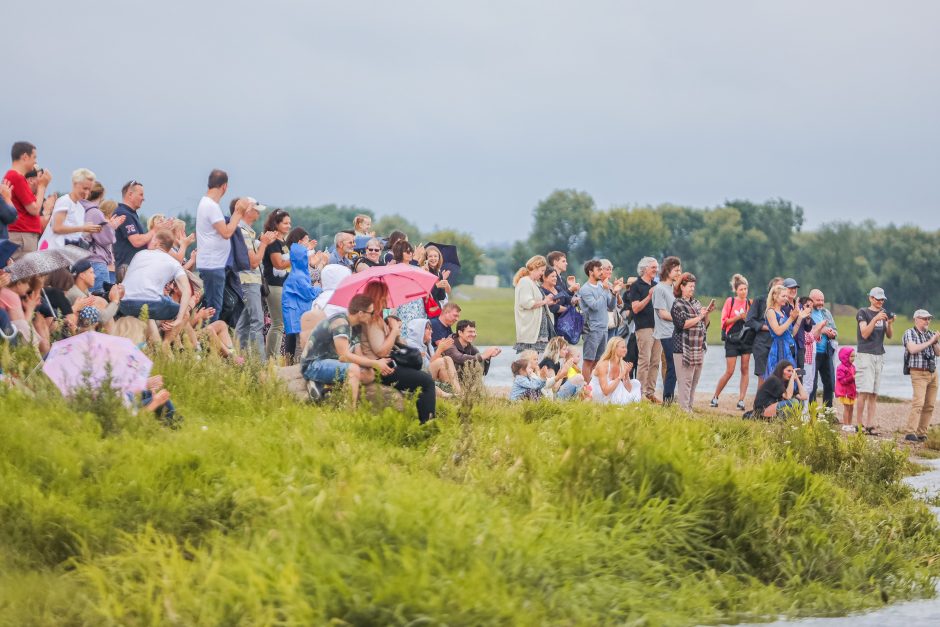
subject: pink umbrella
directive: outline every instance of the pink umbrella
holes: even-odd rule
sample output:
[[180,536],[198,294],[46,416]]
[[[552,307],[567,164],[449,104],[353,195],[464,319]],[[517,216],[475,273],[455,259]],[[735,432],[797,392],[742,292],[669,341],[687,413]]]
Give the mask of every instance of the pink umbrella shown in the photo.
[[347,277],[339,284],[329,302],[330,304],[347,307],[352,297],[363,292],[368,283],[384,283],[387,287],[389,292],[387,307],[397,307],[407,302],[426,296],[439,279],[434,275],[418,267],[407,264],[394,264],[387,266],[376,266]]
[[43,371],[67,397],[75,388],[87,386],[95,389],[100,386],[110,371],[111,387],[124,393],[137,393],[144,390],[152,367],[152,361],[143,354],[132,341],[126,338],[90,331],[53,343],[43,365]]

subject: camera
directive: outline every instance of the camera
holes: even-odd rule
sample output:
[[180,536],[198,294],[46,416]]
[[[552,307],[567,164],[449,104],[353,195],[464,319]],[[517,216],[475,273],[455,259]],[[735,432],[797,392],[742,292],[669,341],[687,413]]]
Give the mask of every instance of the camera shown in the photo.
[[806,373],[805,369],[801,368],[799,368],[795,370],[795,374],[797,374],[800,378],[804,377]]

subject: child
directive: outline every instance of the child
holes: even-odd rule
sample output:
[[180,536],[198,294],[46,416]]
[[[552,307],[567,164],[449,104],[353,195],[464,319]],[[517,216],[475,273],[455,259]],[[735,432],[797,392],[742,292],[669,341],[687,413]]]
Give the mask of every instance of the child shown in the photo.
[[353,223],[355,237],[374,237],[374,233],[372,230],[372,219],[369,215],[360,214],[355,217]]
[[545,385],[545,381],[535,375],[530,360],[525,358],[514,361],[511,365],[511,370],[514,377],[510,395],[510,400],[539,400],[541,397],[541,390]]
[[835,394],[843,407],[843,424],[842,431],[853,432],[857,429],[852,425],[854,406],[857,396],[855,377],[856,369],[854,365],[855,351],[852,347],[842,347],[839,352],[840,363],[836,371]]

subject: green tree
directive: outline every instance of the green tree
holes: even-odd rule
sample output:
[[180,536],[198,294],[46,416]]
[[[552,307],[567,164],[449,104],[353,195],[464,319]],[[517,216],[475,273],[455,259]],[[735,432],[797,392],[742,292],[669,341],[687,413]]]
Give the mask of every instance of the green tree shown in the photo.
[[533,213],[533,228],[528,240],[529,251],[530,255],[540,254],[545,255],[554,250],[565,252],[574,259],[585,259],[591,256],[590,230],[595,212],[595,204],[593,198],[587,193],[574,190],[557,190],[537,205]]
[[608,258],[613,264],[618,275],[635,275],[638,261],[645,256],[660,256],[663,249],[669,241],[670,233],[660,213],[652,209],[615,208],[595,214],[591,239],[598,244],[593,251],[595,256]]
[[423,241],[422,232],[419,227],[404,217],[398,214],[389,214],[381,218],[373,224],[373,229],[377,235],[384,237],[388,237],[393,231],[397,230],[401,231],[407,235],[410,242],[417,243]]

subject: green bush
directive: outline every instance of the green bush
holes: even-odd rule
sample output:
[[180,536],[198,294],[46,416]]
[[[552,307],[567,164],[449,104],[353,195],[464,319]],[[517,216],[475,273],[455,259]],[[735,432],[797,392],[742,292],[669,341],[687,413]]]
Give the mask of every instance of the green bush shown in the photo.
[[644,405],[616,408],[584,403],[511,403],[475,397],[461,404],[441,403],[436,421],[421,427],[413,413],[298,404],[268,369],[254,362],[237,369],[216,359],[183,354],[173,362],[158,356],[155,362],[185,419],[179,431],[164,430],[150,414],[122,414],[119,428],[104,433],[99,416],[46,390],[34,396],[3,392],[0,443],[0,624],[401,624],[418,622],[460,624],[691,624],[760,619],[775,616],[839,613],[932,594],[940,542],[936,519],[899,481],[911,468],[896,448],[840,436],[822,421],[775,424],[687,417],[679,411]]

